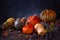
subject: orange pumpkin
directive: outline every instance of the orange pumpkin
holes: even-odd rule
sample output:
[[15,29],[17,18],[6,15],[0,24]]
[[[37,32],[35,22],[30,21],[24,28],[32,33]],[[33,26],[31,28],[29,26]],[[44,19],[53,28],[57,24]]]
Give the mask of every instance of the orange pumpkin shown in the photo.
[[47,9],[45,10],[40,13],[40,19],[45,22],[51,22],[55,21],[56,17],[56,15],[55,11]]
[[25,25],[22,29],[23,33],[27,34],[31,34],[33,31],[33,25],[29,24],[27,25]]
[[30,16],[27,18],[27,22],[30,24],[35,25],[35,24],[40,22],[40,18],[35,14],[35,15]]

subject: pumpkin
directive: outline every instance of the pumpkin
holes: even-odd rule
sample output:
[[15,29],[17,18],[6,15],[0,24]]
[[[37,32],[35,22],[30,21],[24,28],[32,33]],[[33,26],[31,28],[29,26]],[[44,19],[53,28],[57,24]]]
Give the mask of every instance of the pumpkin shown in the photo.
[[38,34],[39,35],[43,36],[44,35],[45,35],[47,31],[45,30],[43,24],[39,23],[38,22],[35,26],[34,24],[34,28],[35,30]]
[[9,24],[9,22],[4,22],[2,27],[3,29],[7,29],[11,28]]
[[15,29],[20,30],[21,31],[23,26],[24,26],[26,22],[26,18],[24,17],[22,18],[17,18],[14,24]]
[[40,18],[35,14],[35,15],[30,16],[27,18],[27,22],[30,24],[35,25],[35,24],[40,22]]
[[14,18],[11,18],[7,19],[7,21],[3,23],[3,28],[6,29],[13,28],[13,26],[15,19]]
[[8,18],[6,22],[8,22],[12,24],[14,23],[15,19],[13,18],[9,18],[9,20]]
[[22,28],[22,32],[26,34],[31,34],[33,31],[33,25],[29,24],[27,25],[26,25]]
[[56,15],[55,11],[48,9],[44,10],[40,13],[40,19],[44,22],[51,22],[55,21],[56,17]]

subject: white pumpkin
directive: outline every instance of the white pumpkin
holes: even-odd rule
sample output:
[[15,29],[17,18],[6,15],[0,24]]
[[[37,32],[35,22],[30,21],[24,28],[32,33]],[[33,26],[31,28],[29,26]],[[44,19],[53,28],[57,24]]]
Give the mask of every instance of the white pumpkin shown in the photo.
[[37,35],[42,35],[42,36],[46,34],[46,30],[44,28],[43,24],[39,23],[37,23],[34,27],[35,31],[39,34]]

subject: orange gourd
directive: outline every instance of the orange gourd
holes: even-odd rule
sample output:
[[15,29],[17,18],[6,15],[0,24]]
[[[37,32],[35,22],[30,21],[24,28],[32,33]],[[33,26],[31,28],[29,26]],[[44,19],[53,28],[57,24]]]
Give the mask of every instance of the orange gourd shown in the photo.
[[48,9],[44,10],[40,13],[40,19],[45,22],[51,22],[55,21],[56,17],[56,15],[55,11]]
[[40,22],[40,18],[36,15],[31,15],[33,16],[30,16],[27,18],[27,22],[30,24],[35,25],[35,24]]
[[33,31],[33,25],[29,24],[27,25],[26,25],[22,28],[22,32],[26,34],[31,34]]

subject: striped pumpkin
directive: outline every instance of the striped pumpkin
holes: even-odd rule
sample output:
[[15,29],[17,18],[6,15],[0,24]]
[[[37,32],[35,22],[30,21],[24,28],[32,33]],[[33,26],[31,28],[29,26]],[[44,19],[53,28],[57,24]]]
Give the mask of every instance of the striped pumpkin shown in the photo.
[[40,13],[40,19],[44,22],[51,22],[55,21],[56,17],[56,15],[55,11],[47,9],[43,11]]

